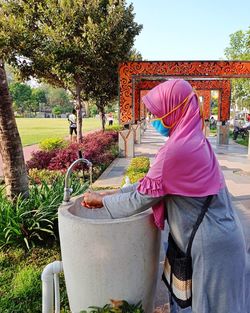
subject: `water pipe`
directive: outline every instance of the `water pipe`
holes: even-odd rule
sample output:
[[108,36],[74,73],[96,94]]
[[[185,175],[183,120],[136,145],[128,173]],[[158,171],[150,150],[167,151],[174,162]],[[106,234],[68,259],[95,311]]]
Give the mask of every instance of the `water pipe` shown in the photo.
[[42,282],[42,313],[60,313],[60,300],[59,279],[59,275],[63,270],[63,265],[61,261],[54,261],[46,266],[43,271],[41,276]]
[[81,163],[87,164],[88,168],[89,166],[90,180],[90,187],[92,184],[92,163],[86,159],[82,158],[79,158],[70,165],[66,173],[65,179],[64,196],[63,201],[65,202],[69,202],[70,200],[70,196],[73,190],[70,188],[69,184],[70,176],[72,172],[73,168],[76,164]]

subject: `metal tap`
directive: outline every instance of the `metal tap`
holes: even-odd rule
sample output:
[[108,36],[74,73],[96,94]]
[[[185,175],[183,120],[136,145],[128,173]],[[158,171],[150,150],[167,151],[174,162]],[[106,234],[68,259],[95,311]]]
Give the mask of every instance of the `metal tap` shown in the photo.
[[72,172],[74,166],[79,163],[85,163],[89,167],[90,181],[90,188],[92,185],[92,163],[86,159],[82,158],[79,158],[70,165],[66,173],[65,180],[64,192],[64,196],[63,201],[65,202],[69,202],[70,200],[70,196],[73,190],[70,188],[69,184],[70,176]]

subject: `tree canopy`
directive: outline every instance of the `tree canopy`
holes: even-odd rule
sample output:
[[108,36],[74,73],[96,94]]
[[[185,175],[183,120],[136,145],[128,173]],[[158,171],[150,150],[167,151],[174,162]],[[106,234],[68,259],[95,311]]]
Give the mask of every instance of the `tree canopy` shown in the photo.
[[0,53],[7,62],[19,70],[21,77],[26,80],[31,76],[56,86],[70,90],[76,99],[80,118],[81,102],[82,97],[90,95],[109,99],[117,93],[117,71],[118,63],[128,59],[136,37],[143,27],[135,22],[132,3],[128,7],[125,0],[28,0],[22,0],[18,1],[10,0],[0,4]]
[[[229,46],[225,50],[225,55],[227,59],[234,60],[250,60],[250,27],[248,31],[244,31],[240,30],[230,35],[230,42]],[[250,79],[232,79],[232,97],[233,105],[237,104],[238,108],[246,107],[250,109]]]
[[21,112],[19,113],[23,113],[27,110],[31,103],[31,100],[32,90],[30,86],[26,84],[16,82],[12,82],[9,87],[10,93],[11,94],[15,110]]

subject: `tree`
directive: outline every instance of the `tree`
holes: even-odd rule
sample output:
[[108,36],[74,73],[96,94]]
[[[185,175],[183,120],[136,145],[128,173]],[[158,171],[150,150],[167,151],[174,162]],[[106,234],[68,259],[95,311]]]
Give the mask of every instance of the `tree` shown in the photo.
[[[20,71],[21,77],[27,80],[30,76],[44,80],[50,84],[70,90],[76,101],[78,124],[78,141],[82,140],[82,99],[87,99],[90,92],[96,98],[99,108],[103,113],[103,106],[114,92],[114,81],[117,77],[117,66],[120,61],[128,59],[128,54],[133,45],[135,36],[139,34],[141,26],[134,22],[133,5],[126,6],[126,0],[53,0],[49,1],[45,0],[38,1],[34,0],[11,0],[0,3],[0,52],[8,62]],[[95,88],[97,80],[102,83],[102,87]],[[91,88],[86,87],[94,81],[95,85]],[[105,73],[105,82],[101,81],[103,73]],[[112,67],[112,72],[108,81],[109,71]],[[108,84],[112,90],[108,91]],[[102,90],[101,94],[97,93]]]
[[[249,30],[245,32],[241,30],[234,33],[230,35],[230,44],[225,50],[225,55],[227,59],[236,60],[250,60],[250,27]],[[248,108],[250,101],[250,79],[232,79],[232,96],[233,108],[235,112],[236,106],[242,110],[243,103]]]
[[[115,11],[113,16],[106,14],[106,19],[103,19],[103,12],[108,8],[107,3],[110,1],[99,1],[99,6],[95,7],[95,22],[92,26],[92,36],[100,39],[96,43],[96,47],[99,57],[92,60],[92,67],[86,72],[85,79],[85,92],[91,99],[95,99],[97,107],[102,117],[102,127],[105,128],[105,106],[117,96],[118,90],[118,66],[119,62],[132,59],[134,60],[141,59],[141,54],[134,49],[133,50],[134,39],[136,35],[138,35],[142,28],[142,26],[137,24],[133,21],[134,17],[132,5],[125,9],[125,1],[115,1],[120,2],[123,12],[122,19]],[[125,31],[130,29],[130,33]]]
[[30,106],[31,100],[32,91],[31,87],[25,84],[17,82],[13,82],[12,84],[11,82],[9,89],[11,94],[15,109],[22,114],[26,111],[27,111],[29,106]]
[[62,114],[62,108],[60,106],[56,106],[52,109],[52,113],[57,116],[61,114]]
[[11,98],[8,89],[7,79],[4,67],[2,60],[0,60],[0,151],[2,156],[3,164],[3,170],[5,181],[7,194],[11,199],[15,199],[19,194],[26,196],[28,195],[28,181],[22,147],[21,140],[18,131],[13,111]]
[[70,95],[62,88],[54,88],[50,86],[47,86],[46,93],[47,91],[47,98],[48,102],[47,103],[50,108],[52,108],[56,106],[60,106],[62,110],[62,114],[63,112],[65,113],[71,111],[72,111],[72,105],[70,99]]
[[46,93],[42,88],[38,87],[39,88],[34,88],[33,87],[31,96],[32,110],[34,112],[41,111],[41,108],[47,104],[47,100]]

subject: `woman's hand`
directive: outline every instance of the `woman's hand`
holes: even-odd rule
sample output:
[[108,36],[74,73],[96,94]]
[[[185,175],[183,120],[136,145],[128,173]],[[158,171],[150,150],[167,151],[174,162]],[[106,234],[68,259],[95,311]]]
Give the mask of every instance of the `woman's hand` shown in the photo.
[[84,193],[83,196],[83,202],[81,203],[84,207],[88,208],[95,209],[103,207],[102,198],[103,200],[103,195],[100,194],[95,192],[87,191],[89,192]]

